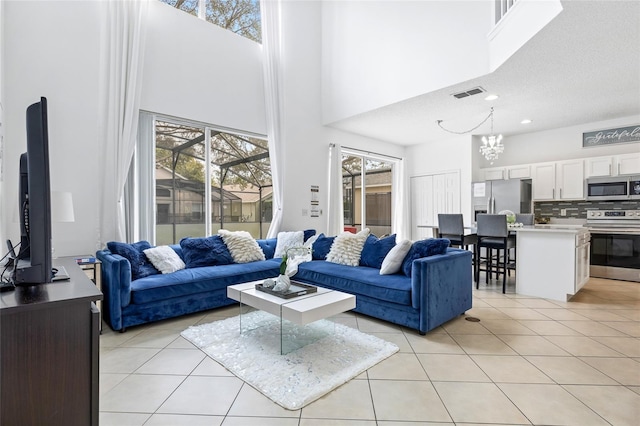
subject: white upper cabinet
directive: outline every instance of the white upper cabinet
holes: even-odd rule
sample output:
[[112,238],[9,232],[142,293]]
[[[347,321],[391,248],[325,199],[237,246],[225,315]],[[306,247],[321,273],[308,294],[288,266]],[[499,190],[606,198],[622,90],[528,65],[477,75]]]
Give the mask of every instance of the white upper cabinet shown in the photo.
[[541,201],[544,200],[555,200],[556,163],[540,163],[532,165],[532,196],[533,200]]
[[481,169],[481,180],[485,181],[494,180],[504,180],[506,175],[505,172],[506,171],[504,167],[499,167],[497,168],[487,168]]
[[614,159],[611,155],[607,157],[599,157],[587,158],[585,161],[586,172],[585,173],[586,177],[596,177],[611,176],[614,169]]
[[640,153],[634,153],[632,154],[619,155],[616,157],[617,163],[617,169],[616,171],[618,175],[640,174]]
[[531,165],[519,165],[517,166],[513,166],[507,167],[507,174],[506,179],[527,179],[531,178]]
[[578,200],[584,198],[584,164],[582,160],[573,160],[558,162],[556,166],[556,199],[563,200]]
[[541,163],[532,165],[532,179],[533,199],[537,201],[552,200],[571,200],[584,198],[584,165],[583,160],[573,160],[549,163]]
[[494,180],[517,179],[527,179],[531,178],[531,165],[527,164],[528,165],[523,165],[503,167],[488,168],[480,169],[480,180],[487,181]]
[[570,160],[500,167],[480,169],[480,180],[522,179],[532,179],[532,197],[534,201],[569,200],[585,200],[584,186],[586,178],[625,175],[640,175],[640,153],[632,153],[609,156],[582,158]]
[[615,156],[597,157],[589,158],[585,159],[585,165],[586,169],[585,173],[585,177],[597,177],[636,174],[640,174],[640,153],[634,153],[630,154],[623,154]]

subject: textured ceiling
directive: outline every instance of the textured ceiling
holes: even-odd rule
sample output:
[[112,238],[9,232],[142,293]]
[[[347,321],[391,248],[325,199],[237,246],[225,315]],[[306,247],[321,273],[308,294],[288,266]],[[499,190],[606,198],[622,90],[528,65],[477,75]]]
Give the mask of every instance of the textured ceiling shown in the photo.
[[[473,128],[486,118],[491,106],[495,108],[494,131],[505,136],[532,132],[640,114],[640,1],[575,1],[563,1],[563,11],[498,69],[491,74],[332,123],[332,127],[401,145],[410,145],[448,138],[452,136],[438,127],[435,121],[443,120],[442,125],[448,129],[462,131]],[[490,93],[496,93],[501,97],[493,102],[484,101],[484,94],[460,99],[453,98],[450,94],[469,89],[480,85]],[[489,134],[490,126],[488,121],[472,134]],[[520,123],[525,117],[534,121],[524,126]]]

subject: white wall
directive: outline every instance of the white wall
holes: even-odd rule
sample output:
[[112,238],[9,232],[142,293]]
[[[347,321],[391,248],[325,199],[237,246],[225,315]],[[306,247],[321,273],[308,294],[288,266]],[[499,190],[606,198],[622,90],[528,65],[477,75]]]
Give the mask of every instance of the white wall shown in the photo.
[[4,188],[5,184],[3,160],[5,154],[4,141],[4,54],[4,2],[0,2],[0,241],[5,241],[6,237],[5,236],[7,231],[3,213],[5,202],[5,192]]
[[[51,190],[72,191],[74,199],[75,223],[53,223],[53,244],[59,256],[93,253],[97,250],[100,196],[97,192],[99,178],[110,178],[98,176],[99,165],[98,128],[99,99],[101,2],[52,1],[3,1],[4,26],[2,36],[5,44],[3,81],[5,90],[2,95],[5,108],[5,191],[3,195],[2,226],[8,238],[18,240],[17,191],[18,157],[26,149],[25,112],[27,106],[45,95],[49,102],[49,121]],[[250,41],[153,0],[150,4],[150,23],[148,28],[142,100],[142,109],[206,122],[229,128],[264,134],[265,125],[260,46]]]
[[218,125],[233,129],[266,135],[264,91],[262,69],[262,46],[253,41],[157,1],[151,1],[149,5],[149,19],[145,57],[141,109],[149,111]]
[[467,224],[471,222],[471,199],[470,195],[472,178],[472,141],[470,135],[462,135],[434,142],[411,146],[406,149],[407,173],[411,177],[456,171],[460,171],[460,203],[461,211]]
[[322,66],[323,104],[324,123],[329,123],[481,76],[489,72],[489,46],[486,36],[493,25],[493,1],[332,1],[323,3],[322,38],[323,60]]
[[520,0],[514,4],[488,35],[490,60],[490,71],[493,72],[559,14],[563,9],[560,0],[547,0],[543,1],[531,0]]
[[26,150],[26,132],[25,113],[27,106],[44,96],[48,98],[51,191],[72,191],[74,198],[75,223],[53,223],[53,245],[57,255],[69,255],[95,252],[95,237],[97,233],[98,197],[97,193],[98,139],[97,135],[99,26],[98,3],[53,1],[32,2],[4,1],[4,57],[5,151],[4,165],[5,187],[3,213],[3,226],[7,231],[6,236],[15,241],[19,238],[17,187],[19,154]]
[[[327,225],[326,210],[327,206],[328,162],[329,143],[336,143],[349,147],[399,157],[405,156],[403,147],[322,126],[321,54],[322,36],[321,20],[323,1],[305,1],[303,2],[283,2],[284,62],[284,107],[285,111],[284,136],[286,146],[285,159],[285,176],[284,201],[286,206],[283,219],[283,230],[314,228],[321,232],[325,232]],[[317,218],[302,215],[302,209],[310,209],[310,185],[318,185],[320,189],[320,205],[323,210],[321,217]]]

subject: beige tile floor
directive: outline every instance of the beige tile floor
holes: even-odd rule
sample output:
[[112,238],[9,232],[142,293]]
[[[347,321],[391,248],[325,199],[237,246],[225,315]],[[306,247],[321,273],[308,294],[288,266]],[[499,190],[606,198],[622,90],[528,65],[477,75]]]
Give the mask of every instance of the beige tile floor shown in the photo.
[[236,426],[393,426],[498,424],[503,425],[640,425],[640,283],[592,279],[569,303],[551,301],[513,294],[513,281],[504,296],[498,284],[481,285],[474,293],[474,306],[466,315],[479,318],[481,322],[471,322],[460,316],[422,337],[414,331],[357,314],[347,313],[337,318],[340,322],[396,343],[400,348],[399,352],[317,401],[297,411],[285,410],[242,382],[181,337],[179,332],[191,325],[210,322],[237,314],[237,307],[224,308],[129,329],[126,333],[113,332],[106,325],[101,337],[100,382],[100,424],[104,426],[213,425]]

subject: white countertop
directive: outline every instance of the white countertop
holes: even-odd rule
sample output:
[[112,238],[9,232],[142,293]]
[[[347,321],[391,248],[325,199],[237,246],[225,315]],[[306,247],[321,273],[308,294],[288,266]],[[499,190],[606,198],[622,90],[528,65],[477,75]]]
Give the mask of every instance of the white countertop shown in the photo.
[[[509,232],[540,232],[563,233],[581,234],[589,232],[589,229],[581,224],[559,224],[545,224],[527,225],[515,227],[508,226]],[[470,231],[470,233],[476,233],[477,229],[476,226],[466,226],[465,224],[464,228],[466,231]],[[437,229],[438,225],[418,225],[417,228]]]
[[539,225],[516,227],[509,227],[509,231],[522,232],[538,232],[561,233],[570,233],[575,234],[586,233],[590,231],[581,225],[547,224],[537,224]]

